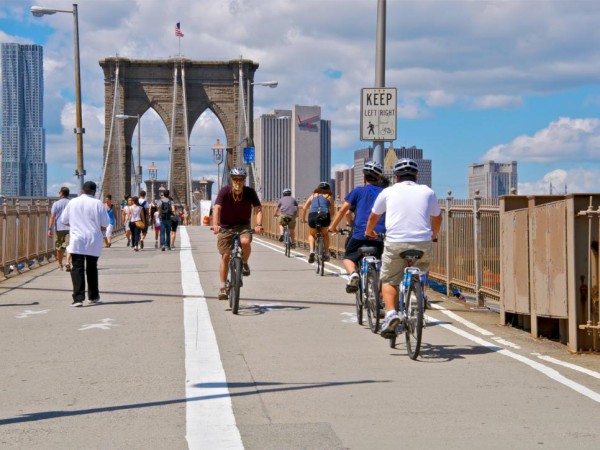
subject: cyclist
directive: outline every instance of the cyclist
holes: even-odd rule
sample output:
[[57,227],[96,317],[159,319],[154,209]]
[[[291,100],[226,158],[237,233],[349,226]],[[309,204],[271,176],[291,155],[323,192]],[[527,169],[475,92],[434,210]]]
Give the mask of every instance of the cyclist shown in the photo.
[[[244,185],[247,173],[243,167],[233,167],[229,173],[231,185],[226,185],[221,188],[217,196],[213,210],[213,233],[218,235],[217,245],[221,258],[219,271],[220,279],[220,289],[218,295],[219,300],[226,300],[228,296],[226,283],[231,247],[233,240],[233,233],[251,229],[251,217],[254,209],[256,221],[255,232],[260,234],[263,230],[262,221],[262,210],[261,203],[254,189]],[[252,234],[245,233],[241,235],[240,239],[243,255],[243,276],[250,276],[250,269],[248,262],[251,252]],[[221,229],[225,232],[220,233]]]
[[395,309],[395,304],[399,288],[407,262],[398,255],[403,251],[410,249],[417,249],[424,252],[423,256],[415,265],[426,272],[428,269],[433,240],[438,236],[442,221],[441,211],[435,193],[428,186],[416,184],[418,167],[415,161],[405,158],[397,161],[393,169],[397,183],[383,190],[375,201],[367,223],[365,235],[372,238],[377,237],[375,226],[382,214],[386,213],[385,221],[386,233],[381,271],[382,295],[385,306],[386,315],[381,330],[381,337],[388,338],[392,336],[401,319]]
[[[383,242],[378,240],[366,239],[365,232],[368,218],[376,198],[382,190],[380,184],[383,178],[383,166],[377,162],[369,161],[364,164],[363,172],[365,185],[355,188],[346,196],[343,204],[337,213],[329,228],[329,232],[336,233],[336,227],[348,211],[354,210],[353,230],[352,234],[346,245],[344,258],[342,262],[349,276],[349,280],[346,286],[346,293],[355,293],[358,289],[359,276],[357,272],[357,265],[361,257],[357,250],[363,246],[374,246],[378,248],[376,256],[379,260],[383,251]],[[385,233],[385,213],[379,219],[375,227],[375,233]]]
[[308,262],[312,264],[315,258],[314,252],[316,237],[316,231],[317,222],[322,228],[323,242],[325,251],[324,258],[325,261],[329,260],[329,236],[326,229],[329,225],[334,214],[334,209],[333,198],[331,188],[329,182],[321,182],[314,191],[307,199],[303,207],[303,222],[307,223],[307,211],[308,215],[309,234],[308,238],[310,251]]
[[275,218],[279,216],[279,223],[280,233],[279,242],[283,242],[284,238],[284,229],[285,221],[288,221],[291,243],[291,248],[295,248],[295,235],[296,219],[298,207],[298,204],[295,198],[291,195],[292,193],[291,189],[287,188],[282,191],[282,196],[278,203],[277,208],[274,214]]

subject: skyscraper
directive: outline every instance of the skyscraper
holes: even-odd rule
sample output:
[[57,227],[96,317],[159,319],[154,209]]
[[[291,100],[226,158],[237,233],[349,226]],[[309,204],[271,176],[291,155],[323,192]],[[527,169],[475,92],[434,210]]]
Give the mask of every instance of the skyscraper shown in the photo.
[[513,161],[506,163],[496,163],[493,161],[488,161],[483,163],[471,164],[468,169],[468,194],[469,198],[474,198],[475,191],[479,191],[480,196],[486,198],[494,198],[503,195],[510,195],[512,187],[516,189],[518,184],[517,169],[517,162]]
[[47,196],[47,167],[45,159],[45,131],[43,127],[43,49],[40,45],[9,43],[1,43],[2,90],[2,133],[0,153],[1,168],[0,191],[4,196]]
[[262,198],[268,200],[279,199],[284,188],[291,188],[293,196],[300,199],[308,196],[321,181],[329,181],[331,177],[331,121],[321,119],[321,107],[296,105],[290,110],[276,110],[269,114],[262,115],[254,121],[254,135],[256,166],[256,177],[257,188]]

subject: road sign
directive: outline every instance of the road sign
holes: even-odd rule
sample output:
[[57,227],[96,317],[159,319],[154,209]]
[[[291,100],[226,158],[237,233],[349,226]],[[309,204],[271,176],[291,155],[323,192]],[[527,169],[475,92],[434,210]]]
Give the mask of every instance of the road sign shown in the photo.
[[396,88],[363,88],[361,91],[361,117],[360,121],[361,133],[360,140],[382,141],[392,141],[397,139],[397,92]]
[[243,150],[243,159],[244,163],[249,164],[254,163],[255,157],[255,148],[253,147],[245,147]]

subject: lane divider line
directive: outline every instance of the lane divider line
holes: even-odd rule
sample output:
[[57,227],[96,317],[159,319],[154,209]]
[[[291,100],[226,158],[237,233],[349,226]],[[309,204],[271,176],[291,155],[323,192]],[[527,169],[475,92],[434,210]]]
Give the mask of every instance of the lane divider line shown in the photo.
[[183,226],[180,230],[181,247],[180,252],[181,282],[184,298],[185,365],[186,371],[186,437],[189,449],[240,449],[244,448],[236,423],[225,373],[222,363],[214,329],[210,317],[199,275],[192,254],[189,235]]

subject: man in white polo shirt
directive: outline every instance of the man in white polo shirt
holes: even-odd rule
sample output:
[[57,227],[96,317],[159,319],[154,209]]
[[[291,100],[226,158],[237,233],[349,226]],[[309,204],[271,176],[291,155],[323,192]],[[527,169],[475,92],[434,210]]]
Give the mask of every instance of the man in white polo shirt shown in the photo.
[[394,333],[401,320],[395,308],[395,301],[407,262],[398,255],[405,250],[414,249],[423,251],[425,255],[414,264],[423,271],[428,271],[433,239],[437,238],[442,222],[441,210],[434,192],[428,186],[416,184],[418,166],[413,160],[406,158],[398,161],[393,168],[397,183],[383,190],[376,199],[367,223],[365,237],[377,238],[374,228],[380,216],[386,213],[385,225],[386,231],[381,271],[382,295],[385,304],[386,316],[381,329],[381,337],[388,338]]
[[101,229],[109,226],[110,220],[106,209],[101,201],[95,198],[96,185],[93,181],[84,182],[82,194],[69,202],[61,214],[60,221],[70,227],[70,242],[67,250],[72,256],[72,265],[71,276],[73,287],[73,301],[72,306],[81,307],[85,299],[86,277],[88,285],[88,301],[93,304],[100,301],[97,264],[98,259],[102,252],[104,235]]

